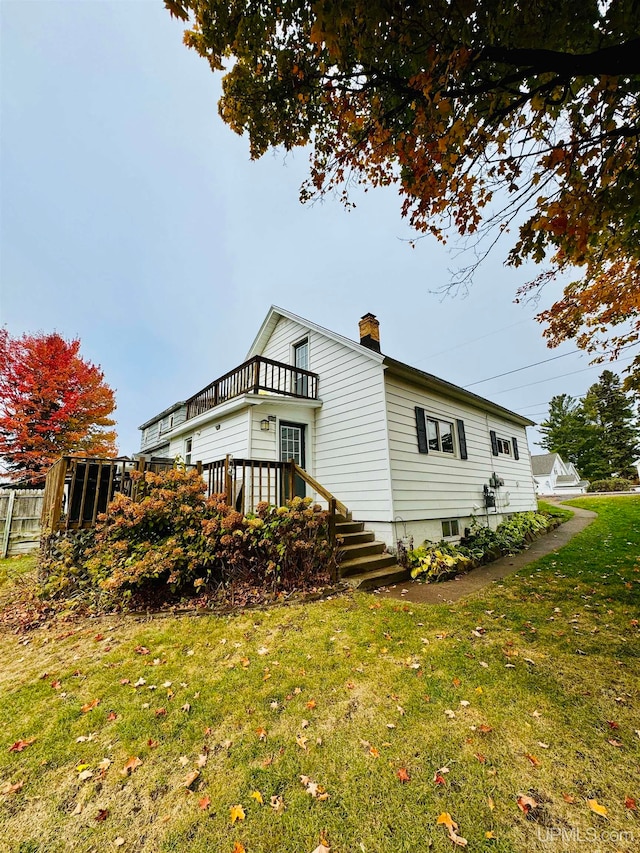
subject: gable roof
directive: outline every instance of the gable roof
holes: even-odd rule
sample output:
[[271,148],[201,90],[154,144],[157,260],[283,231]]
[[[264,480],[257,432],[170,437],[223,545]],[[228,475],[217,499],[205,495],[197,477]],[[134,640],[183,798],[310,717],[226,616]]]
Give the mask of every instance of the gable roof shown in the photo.
[[560,456],[556,453],[549,453],[545,454],[531,455],[532,471],[534,476],[542,476],[551,474],[556,460]]
[[523,426],[534,426],[533,421],[491,401],[452,383],[402,362],[372,350],[365,346],[286,310],[272,305],[246,356],[247,360],[262,353],[279,320],[285,318],[317,332],[380,364],[392,374],[430,390],[437,391],[457,400],[471,404],[490,414],[505,418]]

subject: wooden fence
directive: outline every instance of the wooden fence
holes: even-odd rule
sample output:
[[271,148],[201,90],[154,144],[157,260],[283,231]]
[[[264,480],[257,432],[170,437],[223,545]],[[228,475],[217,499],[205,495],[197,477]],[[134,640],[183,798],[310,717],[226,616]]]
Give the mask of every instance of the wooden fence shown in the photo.
[[0,558],[28,553],[38,548],[40,539],[40,522],[44,497],[44,489],[2,489],[0,493]]

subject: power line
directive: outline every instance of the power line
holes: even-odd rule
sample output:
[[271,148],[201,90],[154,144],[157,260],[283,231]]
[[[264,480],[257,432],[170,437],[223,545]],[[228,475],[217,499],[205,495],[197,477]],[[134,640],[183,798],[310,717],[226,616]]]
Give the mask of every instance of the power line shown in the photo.
[[[511,391],[517,390],[539,384],[556,380],[556,379],[563,378],[585,372],[591,370],[601,368],[602,364],[597,364],[586,368],[568,373],[552,377],[549,377],[545,379],[508,389],[503,389],[502,391],[492,392],[492,396],[493,396]],[[635,357],[632,356],[625,359],[616,360],[616,363],[623,363],[631,360]]]
[[581,350],[575,350],[565,353],[531,364],[509,371],[472,383],[463,387],[468,388],[480,384],[518,372],[546,363],[571,355],[581,352]]
[[[475,385],[490,381],[494,379],[500,378],[543,364],[571,355],[582,352],[584,351],[577,349],[534,363],[509,371],[472,383],[463,387],[469,388]],[[632,346],[638,345],[635,342],[620,348],[620,352]],[[617,362],[618,358],[613,361]],[[520,386],[524,388],[528,386]]]

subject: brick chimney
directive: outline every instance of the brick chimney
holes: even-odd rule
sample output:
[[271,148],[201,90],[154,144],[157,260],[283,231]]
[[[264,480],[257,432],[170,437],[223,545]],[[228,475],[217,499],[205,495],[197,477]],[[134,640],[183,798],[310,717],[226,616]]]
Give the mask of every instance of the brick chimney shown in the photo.
[[368,313],[359,320],[360,342],[361,345],[377,352],[381,351],[380,346],[379,323],[374,314]]

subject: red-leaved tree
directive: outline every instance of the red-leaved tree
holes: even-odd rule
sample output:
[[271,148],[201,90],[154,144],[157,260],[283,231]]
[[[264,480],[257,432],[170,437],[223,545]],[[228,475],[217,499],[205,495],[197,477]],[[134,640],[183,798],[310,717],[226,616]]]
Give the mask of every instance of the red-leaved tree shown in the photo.
[[115,408],[114,392],[105,382],[102,371],[79,355],[80,340],[67,341],[57,334],[42,334],[11,337],[4,328],[0,333],[0,456],[10,477],[37,485],[43,482],[48,469],[59,455],[76,454],[87,456],[114,456],[116,434],[111,428],[115,422],[110,416]]

